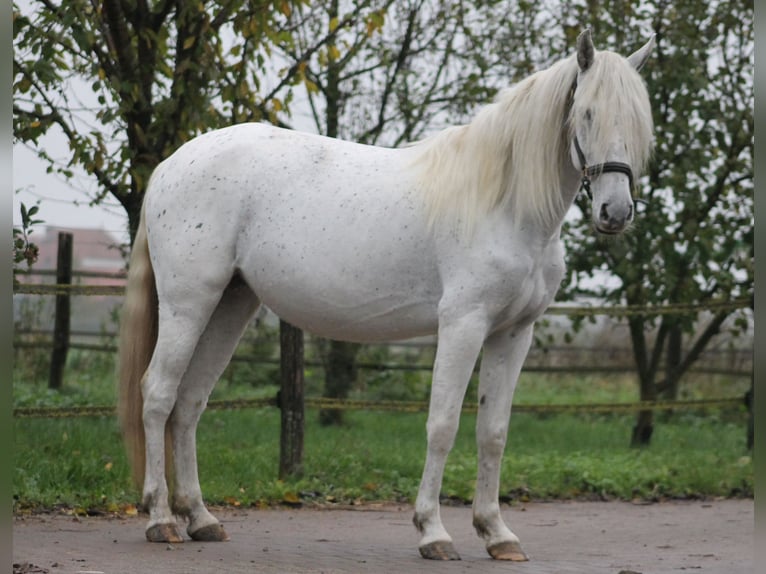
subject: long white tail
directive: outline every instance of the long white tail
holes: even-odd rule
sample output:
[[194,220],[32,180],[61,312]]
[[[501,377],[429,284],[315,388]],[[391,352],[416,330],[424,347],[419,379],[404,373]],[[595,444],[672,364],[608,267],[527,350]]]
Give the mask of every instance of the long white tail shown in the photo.
[[119,379],[118,408],[119,420],[133,472],[134,479],[140,490],[143,486],[145,467],[145,439],[143,423],[143,401],[141,384],[152,356],[157,341],[158,311],[158,302],[154,274],[150,258],[143,210],[140,223],[131,253],[126,292],[121,316],[119,344]]

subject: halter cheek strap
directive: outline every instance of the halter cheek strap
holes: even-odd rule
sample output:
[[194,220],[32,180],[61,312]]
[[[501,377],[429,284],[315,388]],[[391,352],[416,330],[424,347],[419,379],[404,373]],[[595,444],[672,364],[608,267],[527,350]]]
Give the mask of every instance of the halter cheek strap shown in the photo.
[[613,172],[614,173],[622,173],[628,176],[630,189],[632,189],[634,181],[633,174],[631,168],[627,163],[611,161],[589,166],[584,153],[581,147],[576,134],[573,141],[581,167],[581,190],[585,191],[589,199],[592,200],[591,183],[591,177],[597,176],[603,173]]

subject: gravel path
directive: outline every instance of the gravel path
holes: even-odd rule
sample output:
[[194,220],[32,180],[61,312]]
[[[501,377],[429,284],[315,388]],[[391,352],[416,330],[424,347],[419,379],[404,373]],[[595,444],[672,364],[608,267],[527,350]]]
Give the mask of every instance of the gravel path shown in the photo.
[[63,515],[16,517],[13,524],[13,551],[14,573],[70,574],[211,573],[320,573],[331,574],[432,572],[442,574],[469,572],[618,574],[623,573],[657,574],[686,572],[732,574],[752,574],[753,568],[754,505],[752,500],[720,500],[637,505],[620,502],[530,503],[502,510],[506,521],[519,537],[531,561],[524,563],[493,562],[486,554],[481,540],[473,533],[470,508],[444,507],[441,514],[463,559],[459,562],[437,563],[420,559],[416,546],[418,538],[411,522],[412,508],[406,505],[366,506],[359,509],[292,509],[288,510],[220,509],[216,511],[232,540],[225,543],[150,544],[144,540],[144,517],[120,518],[75,518]]

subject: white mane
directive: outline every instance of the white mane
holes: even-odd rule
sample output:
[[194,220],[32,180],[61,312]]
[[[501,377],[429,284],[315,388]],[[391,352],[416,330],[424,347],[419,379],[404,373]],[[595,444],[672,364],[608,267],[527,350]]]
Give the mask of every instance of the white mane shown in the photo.
[[479,220],[497,206],[510,202],[516,222],[529,218],[542,223],[549,223],[566,209],[561,188],[561,167],[569,160],[569,146],[578,120],[584,117],[586,108],[594,110],[588,148],[588,160],[591,165],[606,161],[607,147],[614,130],[619,129],[626,139],[628,161],[636,176],[640,174],[650,153],[652,138],[652,118],[647,91],[639,75],[625,58],[610,52],[596,52],[594,63],[587,73],[589,79],[577,92],[573,101],[571,92],[579,69],[575,56],[569,57],[501,92],[495,102],[484,107],[470,124],[452,127],[413,145],[418,152],[413,166],[418,169],[431,226],[442,218],[452,222],[466,234],[470,234]]

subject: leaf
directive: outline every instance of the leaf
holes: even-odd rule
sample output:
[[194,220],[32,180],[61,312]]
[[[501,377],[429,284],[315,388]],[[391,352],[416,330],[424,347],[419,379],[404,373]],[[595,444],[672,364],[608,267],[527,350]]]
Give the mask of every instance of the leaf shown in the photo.
[[196,36],[190,36],[184,41],[183,45],[183,49],[186,50],[190,49],[194,44],[196,40]]
[[311,93],[318,93],[319,89],[315,83],[306,77],[304,79],[304,83],[308,92]]
[[27,77],[23,77],[19,82],[15,84],[15,88],[23,94],[29,91],[32,85],[31,81]]
[[296,492],[288,491],[283,494],[282,501],[291,504],[296,504],[300,503],[300,499]]
[[376,11],[368,16],[367,21],[367,33],[368,37],[373,36],[375,32],[380,30],[383,26],[385,22],[385,11]]

